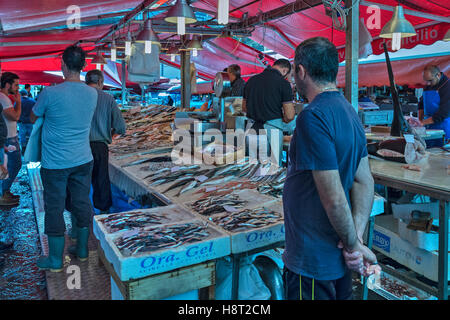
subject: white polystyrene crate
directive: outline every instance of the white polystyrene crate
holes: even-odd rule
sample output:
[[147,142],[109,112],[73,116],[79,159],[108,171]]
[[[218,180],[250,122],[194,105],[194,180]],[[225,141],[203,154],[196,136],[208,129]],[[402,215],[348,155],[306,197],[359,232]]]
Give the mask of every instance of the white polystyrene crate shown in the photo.
[[[126,214],[134,212],[148,212],[162,217],[161,223],[160,225],[166,224],[170,224],[176,222],[180,222],[194,219],[195,217],[192,213],[177,205],[170,205],[166,206],[162,206],[154,208],[146,209],[137,209],[125,212],[117,213],[120,214]],[[106,214],[104,215],[98,215],[94,216],[93,229],[94,234],[100,242],[105,241],[105,238],[109,237],[114,234],[129,231],[127,230],[123,230],[115,232],[109,232],[108,228],[101,221],[110,214]],[[146,225],[146,227],[150,227],[152,225]],[[159,226],[155,224],[154,226]]]
[[[129,257],[123,255],[113,241],[125,233],[114,234],[110,237],[106,237],[100,244],[104,252],[106,258],[113,266],[115,271],[121,280],[125,281],[142,278],[150,275],[162,273],[186,266],[192,265],[222,257],[230,254],[230,244],[229,235],[210,224],[209,223],[208,228],[210,235],[204,240],[187,244],[174,248],[168,248],[156,251],[142,253]],[[198,220],[186,221],[193,222],[204,223],[204,221]]]
[[[397,233],[399,220],[390,215],[386,216],[380,216],[375,218],[373,241],[373,247],[385,255],[403,265],[409,268],[415,272],[433,281],[438,281],[438,251],[429,251],[419,248],[418,248],[408,241],[401,238]],[[450,281],[450,269],[449,271],[448,277]]]
[[398,204],[392,203],[392,212],[394,217],[398,219],[411,219],[411,212],[415,210],[426,212],[431,212],[431,218],[435,219],[439,219],[439,202],[432,202],[430,203],[418,203]]
[[[403,239],[408,241],[415,246],[422,249],[430,251],[434,251],[439,249],[439,233],[434,231],[427,233],[422,231],[416,230],[412,230],[407,228],[408,223],[409,222],[399,218],[398,225],[398,235]],[[450,234],[449,239],[450,241]]]

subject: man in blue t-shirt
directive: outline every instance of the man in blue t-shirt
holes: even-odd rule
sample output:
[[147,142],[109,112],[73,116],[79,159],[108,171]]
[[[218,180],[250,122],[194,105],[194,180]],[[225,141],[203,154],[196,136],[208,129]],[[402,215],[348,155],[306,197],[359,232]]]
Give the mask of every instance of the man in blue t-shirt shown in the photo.
[[328,39],[317,37],[306,40],[297,47],[295,57],[294,73],[297,89],[310,103],[297,117],[295,130],[290,144],[288,173],[283,194],[283,203],[285,217],[286,243],[283,259],[285,266],[283,277],[287,299],[352,299],[352,289],[351,270],[368,276],[373,271],[376,258],[372,251],[362,244],[362,238],[372,207],[374,192],[374,184],[369,167],[364,130],[356,112],[335,86],[338,69],[338,54],[335,46]]
[[40,94],[30,116],[33,123],[37,117],[43,117],[42,132],[42,148],[41,175],[44,191],[45,226],[44,231],[48,238],[49,256],[40,258],[36,265],[41,269],[58,272],[63,270],[63,261],[65,224],[63,214],[66,203],[67,192],[70,192],[71,204],[70,202],[71,213],[76,217],[77,225],[77,241],[76,248],[69,248],[70,252],[75,254],[82,261],[88,259],[88,246],[89,228],[93,212],[89,196],[93,163],[93,158],[89,143],[89,138],[91,123],[97,103],[97,91],[80,81],[80,72],[84,68],[86,55],[82,48],[75,46],[69,46],[64,50],[61,63],[65,81],[55,86],[45,88]]

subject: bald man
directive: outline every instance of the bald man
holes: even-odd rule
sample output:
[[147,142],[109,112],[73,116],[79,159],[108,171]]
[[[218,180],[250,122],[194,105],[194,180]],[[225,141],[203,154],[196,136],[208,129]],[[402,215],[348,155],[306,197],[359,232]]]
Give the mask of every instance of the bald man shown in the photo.
[[450,139],[450,83],[448,77],[440,71],[438,67],[434,65],[431,65],[424,68],[423,75],[423,79],[426,84],[423,94],[419,102],[419,120],[430,129],[440,129],[445,131],[446,139]]

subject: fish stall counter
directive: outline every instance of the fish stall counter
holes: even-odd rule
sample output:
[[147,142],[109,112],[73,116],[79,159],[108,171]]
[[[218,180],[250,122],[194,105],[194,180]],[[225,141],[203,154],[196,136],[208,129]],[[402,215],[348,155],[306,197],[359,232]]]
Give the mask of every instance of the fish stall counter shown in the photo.
[[[369,159],[372,174],[376,183],[388,187],[430,197],[439,201],[438,210],[439,230],[438,251],[428,251],[424,249],[416,248],[408,241],[400,239],[396,230],[392,231],[379,219],[375,221],[375,230],[380,241],[375,241],[374,246],[384,254],[431,280],[437,282],[437,290],[412,277],[401,275],[408,283],[418,283],[429,293],[441,299],[448,300],[448,282],[450,278],[448,266],[449,262],[448,244],[450,208],[449,204],[450,198],[450,153],[442,150],[436,150],[430,149],[427,156],[412,167],[402,163],[377,159]],[[419,257],[414,262],[406,257]]]

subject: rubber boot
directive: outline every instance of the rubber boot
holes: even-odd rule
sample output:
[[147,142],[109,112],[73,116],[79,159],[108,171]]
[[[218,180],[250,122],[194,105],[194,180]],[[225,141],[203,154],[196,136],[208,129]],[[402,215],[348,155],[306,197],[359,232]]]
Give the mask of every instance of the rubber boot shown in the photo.
[[41,256],[38,261],[37,264],[38,267],[43,270],[49,270],[52,272],[59,272],[63,270],[63,257],[65,241],[65,236],[48,236],[48,242],[49,256]]
[[70,233],[70,237],[73,242],[76,242],[77,238],[77,220],[74,214],[71,213],[71,221],[72,227]]
[[85,227],[81,228],[77,228],[78,233],[77,236],[77,240],[76,245],[72,246],[70,246],[68,250],[70,254],[71,254],[77,257],[81,261],[86,261],[88,258],[88,245],[89,231],[89,227]]

